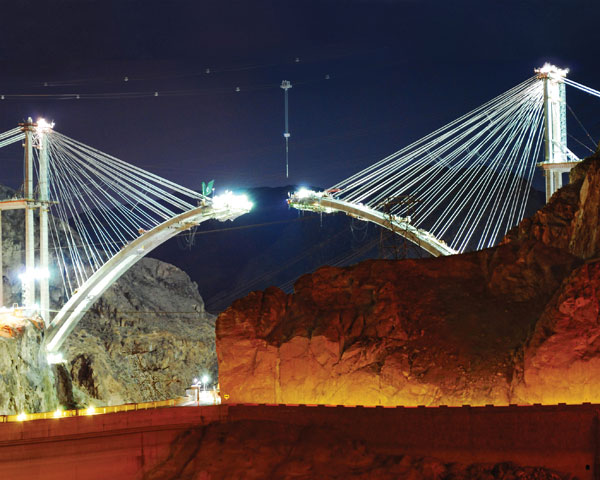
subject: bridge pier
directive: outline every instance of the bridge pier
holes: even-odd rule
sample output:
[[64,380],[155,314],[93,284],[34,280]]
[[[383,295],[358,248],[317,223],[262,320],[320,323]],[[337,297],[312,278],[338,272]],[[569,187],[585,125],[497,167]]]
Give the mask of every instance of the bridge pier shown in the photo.
[[40,313],[47,328],[50,324],[49,278],[49,247],[48,224],[49,197],[48,174],[48,144],[47,137],[50,126],[43,124],[38,124],[39,148],[40,146],[39,161],[39,176],[38,180],[39,194],[39,201],[40,205],[39,210],[39,244],[40,248],[39,257],[40,302],[39,306]]
[[[48,160],[47,135],[53,126],[41,119],[36,123],[29,117],[26,123],[19,124],[22,134],[14,135],[6,144],[24,140],[24,175],[23,198],[0,200],[0,215],[3,210],[23,209],[25,213],[25,270],[20,276],[22,283],[22,305],[28,307],[37,307],[47,327],[50,319],[49,309],[49,245],[48,222],[49,195],[48,180]],[[34,211],[39,207],[39,249],[39,268],[36,268]],[[34,148],[39,150],[39,168],[37,177],[39,194],[35,199],[34,180]],[[36,294],[36,280],[40,281],[40,300],[38,306]],[[0,282],[3,273],[0,251]],[[2,285],[0,285],[0,300],[3,304],[3,296]],[[0,226],[0,249],[2,248],[1,225]]]
[[34,278],[35,264],[34,222],[34,209],[32,205],[34,189],[33,184],[33,134],[34,124],[30,117],[27,123],[23,125],[25,134],[24,153],[24,172],[25,176],[24,183],[25,217],[25,272],[22,278],[23,284],[23,294],[22,303],[26,306],[30,306],[35,304],[35,282]]

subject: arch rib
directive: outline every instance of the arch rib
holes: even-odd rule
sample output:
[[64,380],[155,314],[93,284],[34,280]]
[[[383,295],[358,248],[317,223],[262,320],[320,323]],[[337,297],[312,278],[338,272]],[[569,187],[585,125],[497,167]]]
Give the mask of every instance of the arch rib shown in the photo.
[[387,215],[370,207],[333,198],[326,192],[303,191],[290,196],[288,204],[296,209],[317,212],[332,213],[338,211],[357,218],[377,224],[400,235],[419,246],[434,256],[452,255],[458,252],[426,230],[418,228],[411,224],[409,219],[403,217]]
[[80,320],[94,302],[133,265],[155,248],[180,232],[188,229],[210,219],[216,219],[220,221],[232,220],[247,212],[247,209],[235,209],[231,207],[216,208],[212,205],[204,205],[178,215],[158,225],[140,236],[125,246],[90,277],[84,283],[60,310],[53,320],[48,330],[46,338],[46,349],[48,353],[56,353]]

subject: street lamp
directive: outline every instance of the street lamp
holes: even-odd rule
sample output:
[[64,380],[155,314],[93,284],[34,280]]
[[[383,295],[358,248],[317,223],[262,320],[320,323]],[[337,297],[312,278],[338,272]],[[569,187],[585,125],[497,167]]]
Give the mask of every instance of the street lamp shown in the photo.
[[202,380],[203,388],[204,391],[206,391],[206,385],[210,379],[208,375],[204,375],[201,380]]

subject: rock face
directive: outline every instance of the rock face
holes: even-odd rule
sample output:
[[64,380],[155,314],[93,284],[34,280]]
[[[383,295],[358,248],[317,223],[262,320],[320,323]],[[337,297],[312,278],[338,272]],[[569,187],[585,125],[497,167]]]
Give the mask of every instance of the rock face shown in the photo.
[[575,167],[571,173],[571,184],[557,193],[546,208],[532,219],[531,225],[524,221],[516,232],[512,232],[512,240],[534,237],[547,244],[553,244],[587,261],[568,276],[547,306],[536,324],[535,330],[522,350],[523,361],[514,378],[514,392],[516,401],[547,403],[559,403],[599,402],[600,398],[600,343],[600,266],[597,262],[600,250],[600,152]]
[[256,421],[240,421],[228,424],[214,425],[187,430],[173,443],[169,457],[142,476],[143,480],[189,480],[246,479],[307,479],[311,478],[328,479],[368,479],[391,480],[400,478],[413,479],[437,479],[452,478],[457,480],[477,478],[493,479],[556,480],[571,477],[544,468],[519,466],[511,463],[477,464],[446,463],[435,458],[404,455],[351,438],[332,428],[298,426],[276,422]]
[[58,381],[54,371],[47,363],[42,351],[43,329],[42,325],[34,322],[26,321],[26,325],[16,336],[8,337],[0,337],[0,413],[5,414],[15,414],[23,412],[52,411],[60,404]]
[[512,244],[472,254],[424,260],[368,261],[349,268],[325,267],[297,281],[294,294],[289,296],[275,288],[252,294],[236,303],[219,317],[217,324],[217,347],[222,392],[230,395],[230,401],[246,402],[411,405],[508,403],[516,350],[522,345],[546,303],[576,260],[568,254],[535,243],[531,244]]
[[522,369],[515,378],[515,398],[520,401],[550,404],[562,402],[568,403],[595,402],[600,401],[600,298],[600,263],[592,262],[577,268],[564,282],[537,322],[535,330],[524,349]]
[[7,336],[0,335],[0,414],[13,414],[23,412],[51,411],[60,406],[67,408],[169,399],[183,396],[194,378],[206,373],[215,380],[217,371],[214,341],[214,317],[204,311],[204,305],[195,285],[184,272],[171,265],[149,258],[144,258],[128,271],[92,308],[65,342],[62,352],[66,360],[65,364],[49,366],[43,351],[44,331],[41,323],[27,322],[27,326],[16,331],[12,329]]
[[174,398],[182,395],[195,378],[205,373],[216,379],[216,359],[214,343],[214,317],[204,311],[204,305],[195,285],[184,272],[173,266],[150,258],[144,258],[128,271],[92,308],[66,342],[63,348],[73,383],[75,401],[80,404],[116,404]]
[[599,216],[600,196],[600,155],[595,155],[597,157],[589,159],[575,168],[573,174],[575,185],[582,183],[579,192],[579,207],[572,222],[572,232],[569,244],[569,251],[582,258],[587,259],[597,257],[600,253],[600,214]]
[[555,193],[548,204],[531,217],[523,220],[518,227],[509,232],[505,241],[510,242],[526,240],[534,240],[559,249],[565,250],[582,259],[596,258],[600,253],[600,151],[593,156],[585,160],[572,169],[570,176],[570,183]]
[[218,317],[216,330],[221,389],[232,402],[263,402],[407,405],[512,403],[600,401],[600,390],[594,382],[600,372],[598,312],[598,268],[589,261],[600,253],[600,154],[581,163],[572,173],[572,183],[556,193],[546,206],[509,233],[501,246],[474,253],[426,260],[370,261],[345,269],[326,267],[297,281],[294,294],[288,296],[276,289],[253,293],[235,303]]

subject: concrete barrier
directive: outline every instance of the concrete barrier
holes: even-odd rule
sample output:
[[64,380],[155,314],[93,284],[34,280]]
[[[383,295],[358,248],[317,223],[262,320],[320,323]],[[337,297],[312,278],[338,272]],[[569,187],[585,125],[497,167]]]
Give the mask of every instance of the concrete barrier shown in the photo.
[[525,466],[541,466],[587,479],[599,479],[599,446],[598,415],[600,405],[581,405],[482,407],[424,407],[376,408],[315,405],[237,405],[226,404],[217,406],[161,408],[124,411],[104,415],[76,416],[0,424],[0,479],[103,479],[136,478],[142,469],[158,463],[168,455],[170,446],[176,437],[188,429],[217,422],[233,422],[245,420],[272,421],[289,424],[330,427],[362,441],[378,452],[397,455],[404,454],[435,457],[448,462],[475,463],[513,462]]

